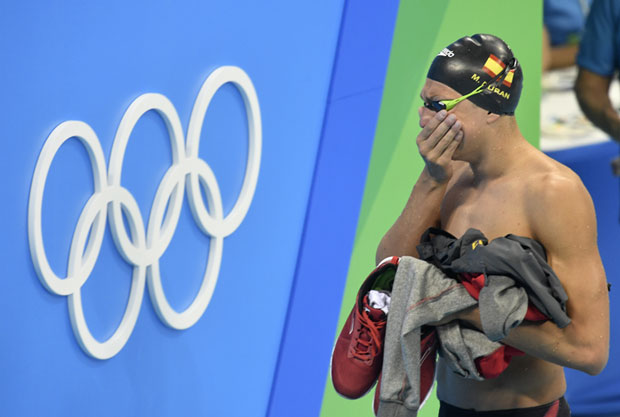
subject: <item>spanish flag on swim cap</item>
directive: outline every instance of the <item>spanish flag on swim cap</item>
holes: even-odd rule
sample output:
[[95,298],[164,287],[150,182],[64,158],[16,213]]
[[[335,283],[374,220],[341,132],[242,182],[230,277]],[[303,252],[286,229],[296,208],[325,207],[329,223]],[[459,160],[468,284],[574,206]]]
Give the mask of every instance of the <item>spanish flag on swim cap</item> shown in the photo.
[[[502,61],[493,54],[490,54],[489,57],[485,63],[483,70],[493,78],[502,72],[506,66]],[[502,84],[508,86],[506,87],[511,87],[512,82],[514,75],[514,69],[510,69],[507,73],[502,82]]]
[[490,54],[482,69],[488,74],[492,77],[495,77],[502,72],[506,65],[498,58],[494,54]]
[[[487,86],[482,93],[470,96],[468,99],[478,106],[492,113],[503,114],[514,114],[521,94],[523,77],[522,70],[511,49],[504,41],[495,36],[487,34],[477,34],[470,37],[464,37],[443,48],[433,61],[426,77],[447,85],[463,95],[470,93],[483,83]],[[498,80],[491,84],[489,83],[499,76]]]

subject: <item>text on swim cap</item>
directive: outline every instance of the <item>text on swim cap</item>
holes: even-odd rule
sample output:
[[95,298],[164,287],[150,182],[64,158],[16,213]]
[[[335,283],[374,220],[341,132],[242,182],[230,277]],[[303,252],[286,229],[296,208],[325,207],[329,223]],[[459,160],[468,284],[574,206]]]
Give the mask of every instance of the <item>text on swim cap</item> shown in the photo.
[[[499,95],[505,99],[510,99],[510,93],[504,91],[493,85],[488,85],[487,90]],[[478,83],[480,83],[480,77],[478,74],[474,73],[471,77],[472,80]],[[483,86],[487,84],[487,82],[483,80],[482,84]]]
[[448,48],[444,48],[438,55],[439,56],[446,56],[451,58],[455,55],[453,51],[449,50]]

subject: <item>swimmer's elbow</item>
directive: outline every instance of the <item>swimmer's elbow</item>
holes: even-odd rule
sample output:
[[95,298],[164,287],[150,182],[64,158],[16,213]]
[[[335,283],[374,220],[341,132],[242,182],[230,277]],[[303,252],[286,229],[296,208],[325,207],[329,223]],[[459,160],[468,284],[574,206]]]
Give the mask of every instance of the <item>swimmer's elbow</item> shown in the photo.
[[598,346],[590,349],[586,352],[582,352],[581,356],[581,360],[578,369],[592,376],[598,375],[603,371],[607,364],[609,355],[609,351],[608,346]]
[[601,373],[604,369],[606,365],[606,360],[604,363],[599,361],[600,362],[589,364],[588,366],[581,369],[580,370],[586,373],[591,376],[595,376]]
[[592,376],[600,374],[605,368],[608,361],[609,352],[608,349],[600,349],[591,354],[591,358],[589,362],[588,367],[585,372]]
[[586,371],[587,374],[591,376],[595,376],[601,373],[604,369],[606,365],[606,363],[601,366],[596,367],[591,369],[591,370]]

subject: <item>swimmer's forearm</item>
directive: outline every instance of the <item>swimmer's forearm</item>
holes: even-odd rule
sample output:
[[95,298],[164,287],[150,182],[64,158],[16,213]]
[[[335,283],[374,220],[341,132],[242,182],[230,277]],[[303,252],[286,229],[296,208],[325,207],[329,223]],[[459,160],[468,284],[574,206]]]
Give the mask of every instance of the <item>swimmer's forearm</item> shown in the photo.
[[[601,334],[597,336],[587,328],[581,331],[574,322],[562,329],[550,321],[539,323],[525,321],[510,331],[509,335],[500,342],[516,348],[534,357],[566,367],[579,370],[592,375],[600,373],[605,367],[608,357],[608,333],[601,329]],[[476,307],[465,311],[458,317],[468,326],[482,331],[482,325],[480,319],[479,309]]]
[[432,226],[438,226],[440,221],[440,207],[447,188],[447,183],[438,183],[431,178],[426,169],[424,169],[417,181],[401,214],[381,240],[376,253],[376,263],[390,256],[418,256],[416,248],[424,231]]
[[525,322],[511,331],[509,335],[501,342],[521,350],[530,355],[556,364],[585,372],[591,375],[597,375],[604,369],[608,358],[608,350],[605,346],[604,340],[607,336],[603,335],[582,334],[585,332],[579,332],[575,324],[571,323],[566,327],[561,329],[552,322],[548,321],[543,323]]
[[[379,262],[389,256],[418,256],[416,247],[424,231],[430,226],[440,226],[440,210],[443,199],[454,172],[453,154],[462,142],[464,135],[461,122],[457,120],[455,114],[450,114],[445,110],[438,111],[431,117],[421,106],[420,111],[420,125],[422,129],[415,139],[421,156],[425,163],[425,168],[415,184],[403,212],[381,240],[376,253],[376,261]],[[428,117],[422,117],[424,113]]]

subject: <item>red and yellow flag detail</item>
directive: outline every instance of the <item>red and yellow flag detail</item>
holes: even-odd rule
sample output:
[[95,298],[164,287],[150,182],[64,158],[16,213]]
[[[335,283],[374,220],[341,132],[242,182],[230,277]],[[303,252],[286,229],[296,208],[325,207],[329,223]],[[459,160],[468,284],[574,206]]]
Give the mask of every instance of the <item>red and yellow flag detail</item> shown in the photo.
[[492,77],[494,77],[498,74],[504,69],[505,65],[502,61],[493,54],[491,54],[487,60],[482,69],[488,74]]
[[512,82],[514,74],[515,69],[511,69],[506,75],[505,79],[504,79],[502,84],[508,86],[506,87],[511,87]]

